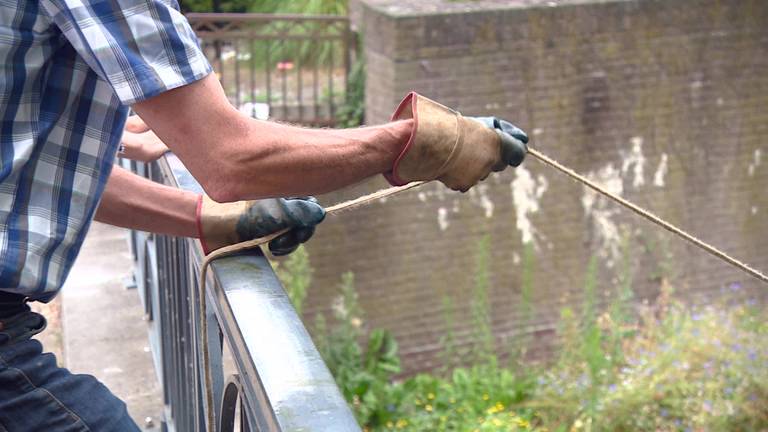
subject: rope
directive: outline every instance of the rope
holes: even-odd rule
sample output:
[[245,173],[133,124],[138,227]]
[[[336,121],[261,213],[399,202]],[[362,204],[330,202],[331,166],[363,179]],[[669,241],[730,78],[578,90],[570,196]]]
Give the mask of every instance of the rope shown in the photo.
[[736,259],[715,247],[703,241],[668,222],[656,215],[608,191],[599,185],[534,149],[529,148],[528,153],[544,163],[564,173],[570,177],[627,208],[644,218],[676,235],[718,258],[749,274],[759,280],[768,283],[768,277],[759,271]]
[[[762,281],[768,283],[768,276],[688,233],[650,212],[612,193],[583,176],[534,149],[529,147],[527,153],[550,166],[634,212],[644,218],[676,235],[718,258]],[[215,424],[212,375],[210,368],[206,314],[207,316],[206,287],[207,271],[212,261],[263,245],[288,232],[288,228],[266,236],[223,247],[207,255],[201,265],[200,280],[200,312],[199,319],[201,324],[203,365],[205,378],[206,391],[208,432],[215,431]],[[420,181],[401,186],[388,188],[325,208],[327,214],[336,214],[367,205],[375,201],[421,186],[428,182]]]

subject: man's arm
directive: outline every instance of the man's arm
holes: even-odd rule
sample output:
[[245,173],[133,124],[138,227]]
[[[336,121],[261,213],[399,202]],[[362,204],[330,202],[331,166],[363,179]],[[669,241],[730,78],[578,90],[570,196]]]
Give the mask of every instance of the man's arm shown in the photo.
[[342,130],[322,129],[309,129],[253,119],[240,113],[228,102],[218,81],[213,74],[198,81],[135,104],[133,108],[170,149],[179,157],[208,194],[216,201],[231,201],[283,196],[299,196],[325,193],[360,181],[368,177],[386,172],[391,169],[412,131],[413,121],[407,120],[390,123],[381,126]]
[[98,221],[122,227],[176,236],[197,237],[196,212],[199,198],[197,194],[156,183],[134,174],[120,167],[115,166],[108,180],[107,185],[95,217]]

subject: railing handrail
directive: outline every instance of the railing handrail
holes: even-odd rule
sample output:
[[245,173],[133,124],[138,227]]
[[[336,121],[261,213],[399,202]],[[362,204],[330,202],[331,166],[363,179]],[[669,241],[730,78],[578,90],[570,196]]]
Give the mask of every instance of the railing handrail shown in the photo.
[[[267,259],[259,249],[214,261],[209,271],[207,284],[208,335],[200,335],[196,313],[190,313],[194,352],[190,355],[193,359],[198,394],[182,404],[191,404],[183,409],[171,406],[166,412],[183,412],[197,418],[191,421],[201,430],[205,429],[197,412],[210,409],[203,402],[204,383],[201,367],[199,341],[201,337],[208,337],[211,354],[210,364],[222,369],[221,342],[227,342],[237,374],[225,381],[222,370],[216,370],[213,393],[218,406],[214,407],[219,425],[232,420],[236,398],[240,396],[241,410],[245,410],[249,430],[268,431],[360,431],[359,426],[330,373]],[[201,192],[201,188],[177,157],[169,153],[153,165],[155,180],[183,190]],[[186,240],[186,249],[190,266],[189,283],[195,287],[204,254],[198,241],[191,239]],[[164,353],[158,357],[179,358],[178,353]],[[198,294],[188,294],[188,301],[195,302]],[[196,304],[189,304],[189,310],[196,310]],[[191,287],[190,293],[198,291]]]

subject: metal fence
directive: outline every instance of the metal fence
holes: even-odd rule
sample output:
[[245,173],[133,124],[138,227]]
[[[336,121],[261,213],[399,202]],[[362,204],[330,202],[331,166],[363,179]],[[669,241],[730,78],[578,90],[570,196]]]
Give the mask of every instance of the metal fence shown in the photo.
[[[203,253],[197,240],[132,232],[130,241],[135,258],[135,278],[150,329],[150,343],[156,371],[162,387],[165,408],[163,430],[184,432],[205,431],[206,410],[214,410],[218,431],[360,431],[353,415],[266,258],[258,250],[214,261],[208,274],[207,288],[208,334],[201,334],[199,316],[200,292],[198,282]],[[139,174],[155,181],[183,189],[201,192],[200,187],[176,157],[169,154],[152,165],[123,161],[124,165]],[[202,353],[199,342],[203,337],[209,340],[215,407],[205,407],[205,382],[202,367]]]
[[337,107],[344,100],[350,67],[353,39],[348,18],[343,16],[321,16],[258,14],[228,14],[194,13],[186,16],[202,43],[203,50],[213,65],[231,102],[242,112],[258,118],[270,118],[288,122],[319,126],[333,126]]

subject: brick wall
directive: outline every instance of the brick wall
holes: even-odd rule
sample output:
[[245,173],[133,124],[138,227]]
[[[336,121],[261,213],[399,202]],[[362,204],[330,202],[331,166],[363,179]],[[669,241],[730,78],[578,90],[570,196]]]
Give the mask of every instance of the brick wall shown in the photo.
[[[762,0],[596,1],[475,1],[471,2],[364,0],[353,3],[358,27],[363,28],[368,75],[366,100],[368,123],[384,122],[402,96],[413,89],[470,115],[496,115],[511,120],[530,133],[533,146],[760,269],[768,271],[768,2]],[[456,306],[453,331],[462,344],[471,341],[471,301],[477,282],[480,241],[488,235],[488,271],[493,330],[502,346],[520,335],[532,336],[532,350],[545,349],[552,339],[562,306],[582,303],[586,270],[592,255],[598,259],[598,299],[605,304],[618,295],[621,277],[631,277],[635,304],[657,298],[663,280],[668,280],[681,298],[702,303],[736,282],[744,294],[766,300],[766,287],[640,219],[592,195],[562,175],[531,159],[521,168],[496,175],[467,194],[454,193],[435,185],[327,220],[308,249],[316,274],[306,309],[309,316],[328,311],[342,272],[354,271],[368,326],[390,328],[399,340],[407,372],[434,368],[445,326],[443,300],[450,297]],[[336,202],[386,185],[379,179],[322,198],[325,203]],[[524,293],[523,274],[532,276],[532,293]]]

